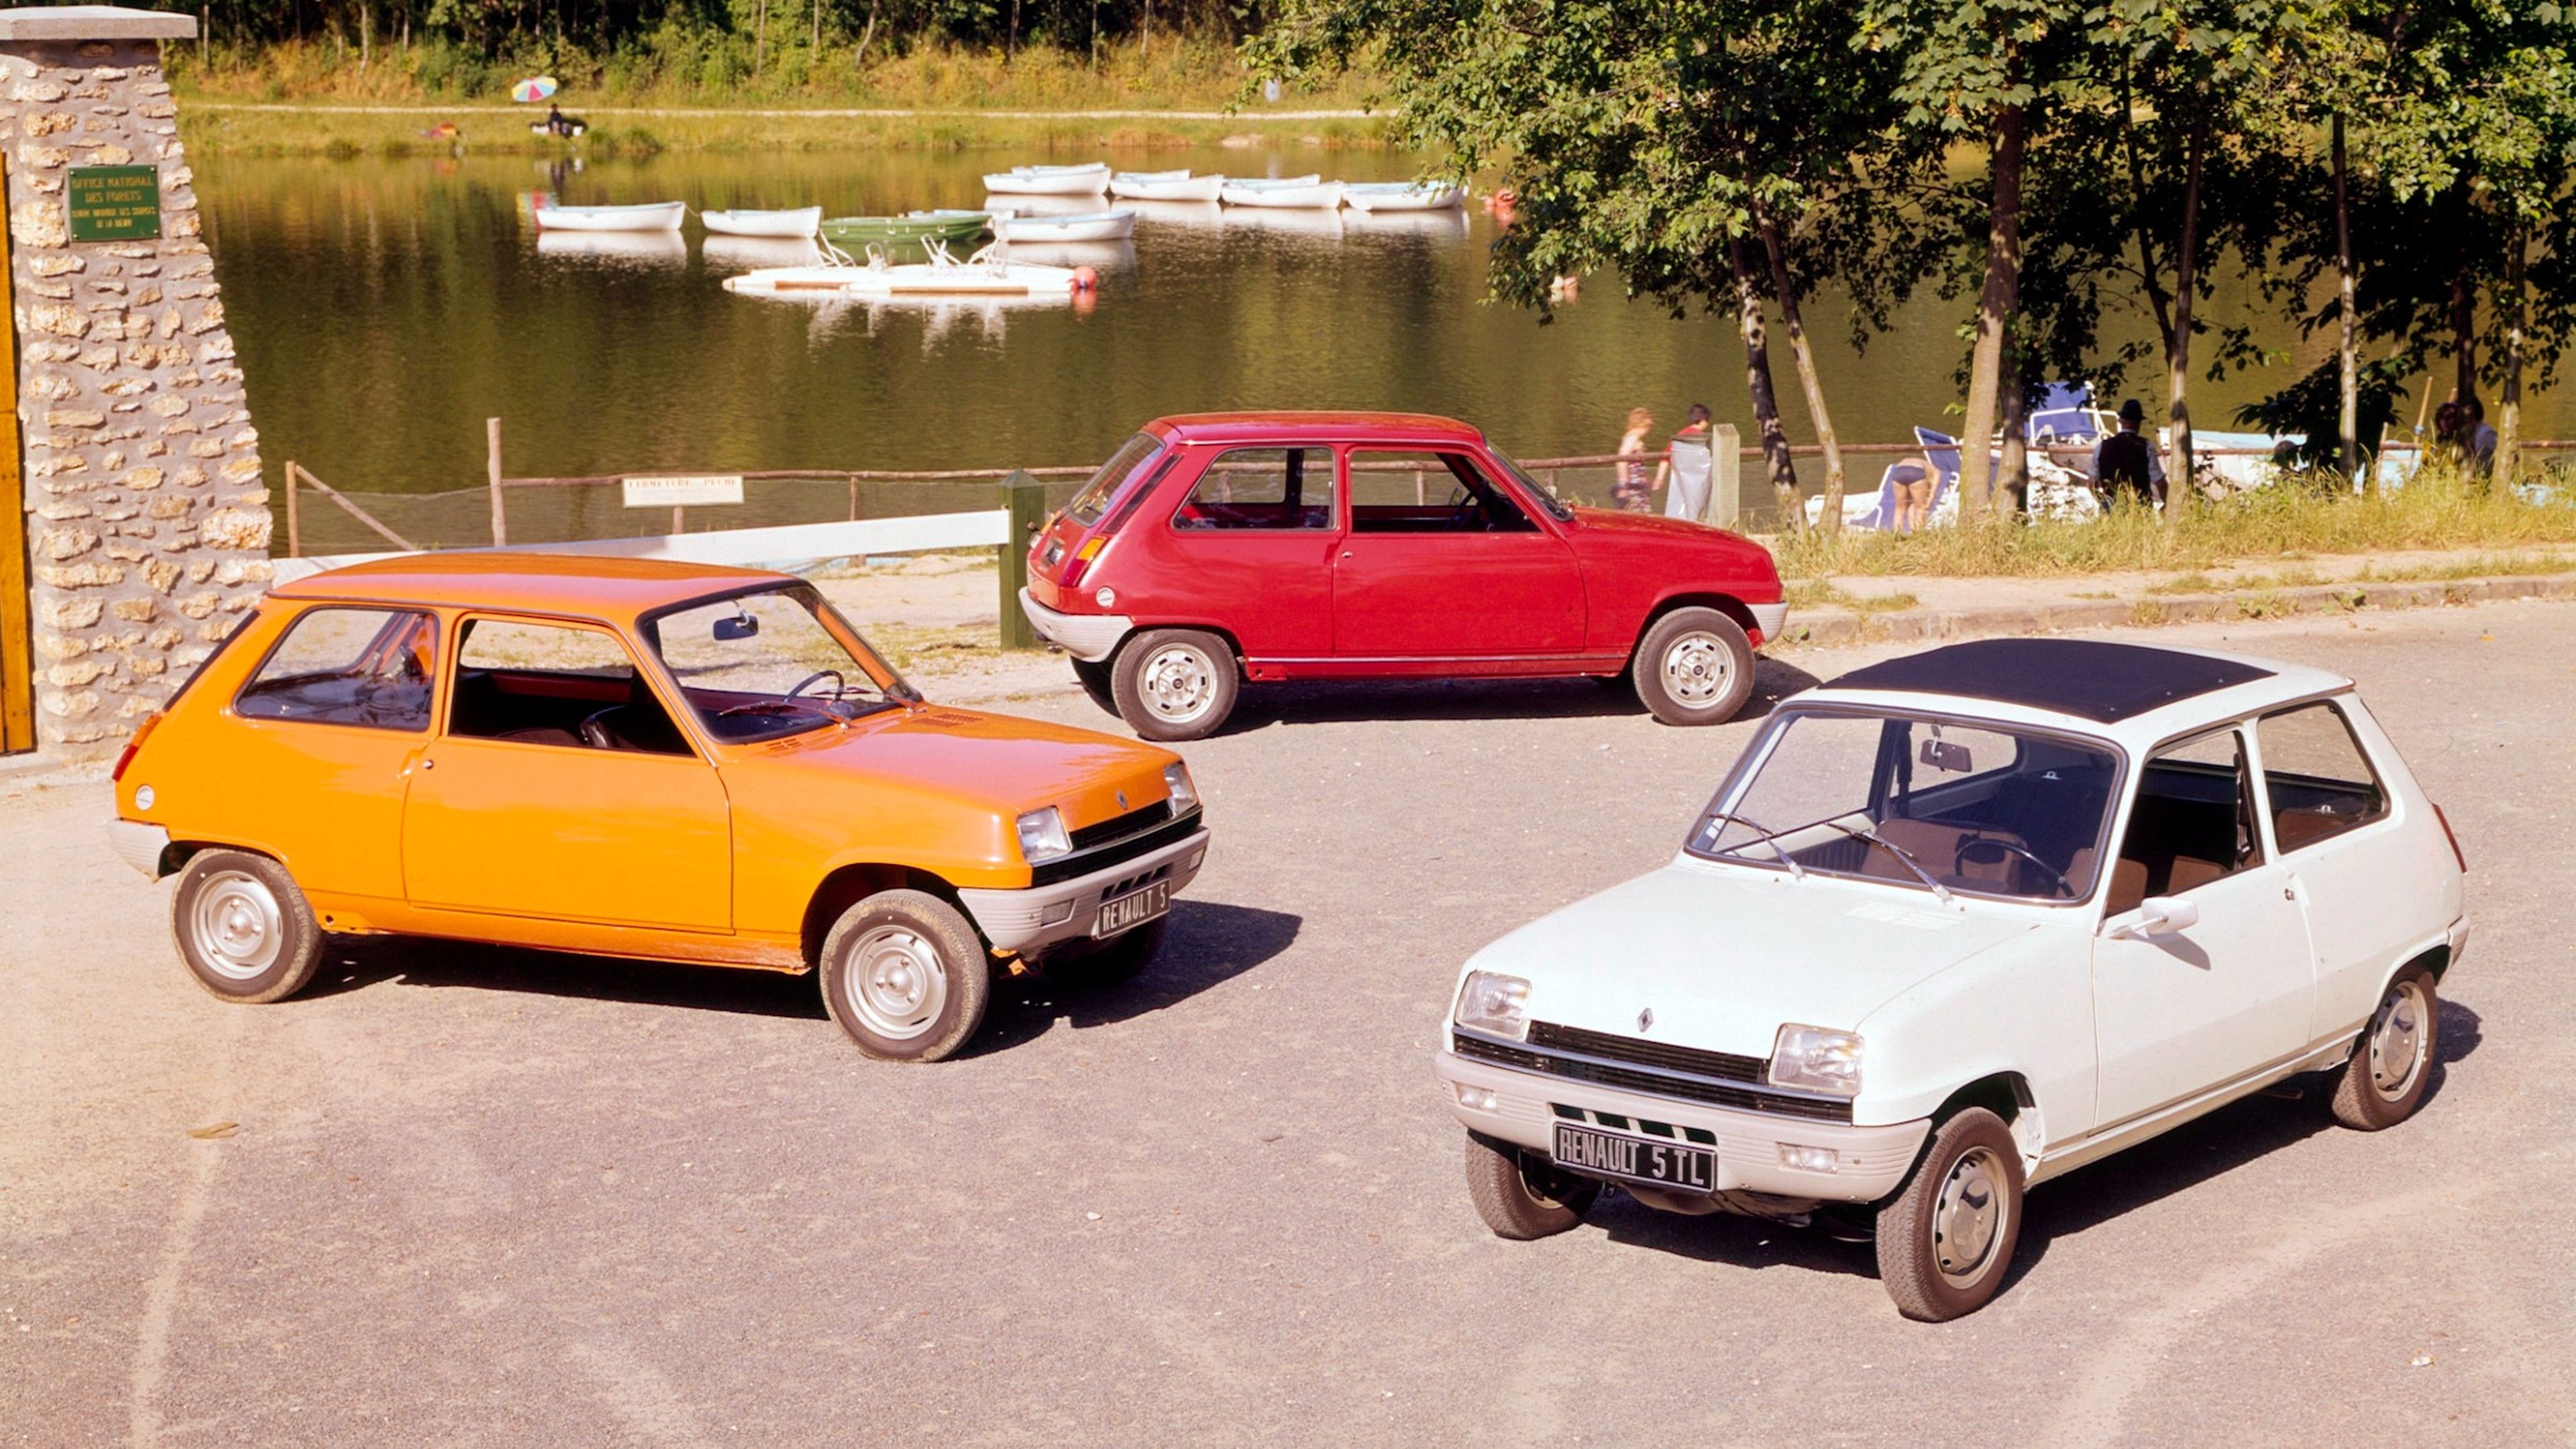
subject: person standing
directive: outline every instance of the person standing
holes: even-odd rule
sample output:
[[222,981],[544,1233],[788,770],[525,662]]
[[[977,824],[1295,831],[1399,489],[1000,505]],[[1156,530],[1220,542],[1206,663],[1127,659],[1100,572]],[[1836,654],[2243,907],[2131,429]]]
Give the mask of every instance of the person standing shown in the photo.
[[1658,468],[1654,486],[1666,489],[1666,516],[1705,523],[1710,497],[1713,460],[1711,436],[1712,414],[1706,405],[1694,403],[1689,409],[1685,425],[1670,439],[1665,460]]
[[2102,440],[2094,452],[2092,467],[2094,485],[2107,506],[2124,491],[2153,506],[2163,506],[2167,483],[2155,450],[2141,434],[2144,407],[2134,398],[2120,404],[2118,431]]
[[1898,534],[1910,534],[1928,526],[1938,480],[1927,457],[1916,455],[1901,459],[1888,469],[1887,480],[1890,489],[1893,515],[1886,525]]
[[1652,486],[1647,469],[1646,437],[1653,424],[1652,412],[1643,407],[1635,407],[1628,414],[1627,427],[1617,450],[1618,459],[1614,466],[1613,498],[1619,508],[1634,512],[1650,512]]
[[2460,404],[2460,428],[2461,444],[2468,472],[2472,477],[2485,478],[2491,476],[2500,439],[2497,430],[2486,422],[2482,400],[2471,397]]

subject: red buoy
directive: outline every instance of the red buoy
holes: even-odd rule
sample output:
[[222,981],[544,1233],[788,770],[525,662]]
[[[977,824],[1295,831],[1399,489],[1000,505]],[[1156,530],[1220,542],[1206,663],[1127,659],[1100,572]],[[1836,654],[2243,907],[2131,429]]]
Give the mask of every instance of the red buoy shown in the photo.
[[1072,274],[1072,285],[1076,291],[1087,292],[1096,290],[1098,280],[1096,271],[1088,265],[1075,268]]

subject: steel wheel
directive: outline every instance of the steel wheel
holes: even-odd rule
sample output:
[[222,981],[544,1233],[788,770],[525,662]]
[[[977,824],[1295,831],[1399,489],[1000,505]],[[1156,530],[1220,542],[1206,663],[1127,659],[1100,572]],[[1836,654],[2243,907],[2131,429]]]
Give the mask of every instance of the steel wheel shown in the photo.
[[1755,683],[1755,659],[1749,638],[1737,622],[1714,608],[1694,606],[1674,609],[1655,620],[1642,636],[1633,657],[1631,674],[1641,700],[1662,723],[1680,726],[1711,726],[1733,717],[1749,699]]
[[1158,721],[1171,726],[1185,726],[1196,722],[1208,712],[1217,698],[1217,673],[1215,663],[1193,645],[1171,642],[1156,649],[1141,662],[1138,680],[1143,701]]
[[2005,1176],[2002,1161],[1992,1150],[1979,1145],[1958,1157],[1942,1182],[1931,1217],[1932,1256],[1942,1278],[1954,1287],[1965,1289],[1983,1275],[1999,1242],[2003,1241],[2009,1203],[2001,1187]]
[[2395,1104],[2408,1096],[2430,1059],[2431,1033],[2426,1029],[2433,1011],[2421,978],[2409,976],[2392,984],[2373,1016],[2365,1042],[2371,1086],[2383,1101]]
[[889,1040],[909,1041],[933,1030],[945,1009],[949,992],[949,974],[938,948],[921,934],[900,924],[883,924],[864,933],[849,949],[845,994],[852,1011],[869,1030]]
[[1693,630],[1670,642],[1658,664],[1667,694],[1679,705],[1694,710],[1712,708],[1732,694],[1737,666],[1732,652],[1713,634]]
[[187,920],[192,945],[204,967],[231,981],[248,982],[268,972],[277,961],[287,936],[283,911],[273,891],[259,878],[241,870],[223,870],[209,874],[195,895]]

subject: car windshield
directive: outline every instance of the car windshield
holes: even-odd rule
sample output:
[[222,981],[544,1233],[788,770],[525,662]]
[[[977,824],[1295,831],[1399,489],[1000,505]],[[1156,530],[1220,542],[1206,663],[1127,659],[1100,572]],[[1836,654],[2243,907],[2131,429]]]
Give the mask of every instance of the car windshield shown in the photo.
[[1985,723],[1888,713],[1785,711],[1751,747],[1745,764],[1700,820],[1686,847],[1694,855],[1805,873],[1868,878],[1945,896],[1952,892],[2054,902],[2076,901],[2090,896],[2119,772],[2117,754],[2100,742]]
[[1490,454],[1519,481],[1525,491],[1560,522],[1569,521],[1574,517],[1572,508],[1557,497],[1551,489],[1543,485],[1515,460],[1498,449],[1489,447]]
[[1161,440],[1149,434],[1140,433],[1130,439],[1094,473],[1066,507],[1065,514],[1086,528],[1096,525],[1106,514],[1114,499],[1128,481],[1141,475],[1162,450]]
[[808,731],[890,707],[895,700],[919,698],[807,584],[796,584],[692,605],[658,615],[645,623],[642,630],[709,731],[720,739],[738,742],[763,740]]

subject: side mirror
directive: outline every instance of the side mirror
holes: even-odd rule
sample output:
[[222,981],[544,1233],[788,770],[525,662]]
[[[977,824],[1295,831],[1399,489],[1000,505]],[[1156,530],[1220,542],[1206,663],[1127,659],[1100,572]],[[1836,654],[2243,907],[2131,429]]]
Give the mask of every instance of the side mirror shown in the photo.
[[2109,934],[2115,939],[2140,939],[2173,934],[2190,928],[2200,921],[2196,902],[2184,897],[2160,896],[2146,898],[2141,904],[2139,918],[2130,924],[2114,928]]
[[713,640],[720,642],[735,642],[755,636],[759,629],[759,620],[755,617],[745,614],[715,620],[712,627]]

